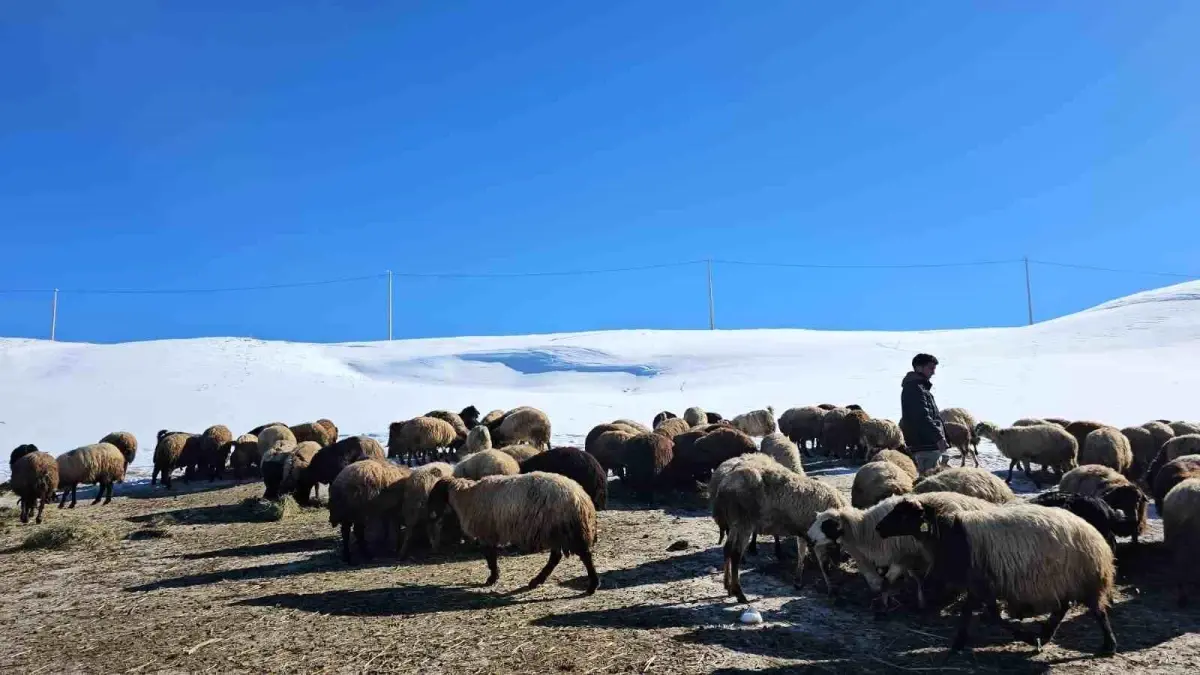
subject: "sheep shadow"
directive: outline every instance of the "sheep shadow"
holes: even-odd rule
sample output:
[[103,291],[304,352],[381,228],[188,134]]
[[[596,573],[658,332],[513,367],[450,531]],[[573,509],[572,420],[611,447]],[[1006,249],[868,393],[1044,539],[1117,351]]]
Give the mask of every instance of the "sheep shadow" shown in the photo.
[[135,523],[174,524],[185,524],[189,525],[206,524],[227,524],[264,522],[261,516],[257,515],[254,510],[241,503],[235,503],[183,508],[170,511],[163,511],[128,517],[127,521]]
[[263,544],[244,545],[203,552],[182,554],[179,558],[191,560],[227,557],[249,557],[332,550],[336,541],[331,537],[315,537],[310,539],[288,540]]
[[[707,576],[709,568],[715,567],[719,569],[723,561],[719,549],[705,549],[645,562],[632,567],[602,572],[600,576],[602,588],[614,589],[685,580]],[[580,576],[565,582],[569,584],[585,583],[586,576]]]
[[[303,560],[192,574],[152,582],[125,588],[126,592],[144,592],[168,589],[192,588],[227,581],[240,581],[258,579],[270,579],[301,575],[328,570],[339,566],[346,567],[338,555],[333,550],[317,554]],[[357,565],[353,566],[359,568],[373,566],[392,565],[389,561],[377,562]]]
[[689,607],[670,605],[642,605],[617,607],[603,610],[547,615],[531,621],[531,625],[558,628],[621,628],[638,629],[687,628],[730,624],[739,616],[734,612],[741,607],[712,605]]
[[293,609],[317,614],[356,617],[415,616],[447,612],[495,609],[503,607],[552,601],[558,598],[539,598],[521,599],[514,593],[497,593],[450,586],[418,585],[400,585],[392,587],[369,589],[335,590],[308,594],[286,593],[265,596],[237,601],[234,605]]
[[173,478],[171,489],[167,488],[160,483],[152,486],[148,481],[143,480],[115,492],[115,496],[139,500],[178,496],[217,491],[250,483],[262,481],[256,474],[252,477],[246,477],[240,480],[229,477],[223,478],[210,482],[206,478],[185,482],[179,477]]

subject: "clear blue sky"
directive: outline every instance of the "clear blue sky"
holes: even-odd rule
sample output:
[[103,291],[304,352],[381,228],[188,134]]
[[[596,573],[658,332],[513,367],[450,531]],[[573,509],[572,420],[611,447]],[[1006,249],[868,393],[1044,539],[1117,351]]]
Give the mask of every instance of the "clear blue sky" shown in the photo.
[[[185,289],[278,284],[399,272],[517,273],[634,266],[712,258],[765,262],[877,265],[1033,258],[1090,265],[1190,273],[1200,271],[1200,3],[965,2],[390,2],[46,2],[4,3],[0,19],[0,230],[4,237],[0,289]],[[1026,315],[1021,265],[921,270],[814,270],[715,265],[718,326],[907,329],[1020,324]],[[701,265],[597,276],[490,279],[395,279],[396,337],[649,327],[707,328],[705,268]],[[216,335],[324,341],[384,338],[387,282],[379,278],[340,285],[220,294],[60,296],[59,339],[99,341]],[[1034,266],[1035,311],[1043,319],[1175,279]],[[48,294],[0,293],[0,335],[43,337],[50,323]]]

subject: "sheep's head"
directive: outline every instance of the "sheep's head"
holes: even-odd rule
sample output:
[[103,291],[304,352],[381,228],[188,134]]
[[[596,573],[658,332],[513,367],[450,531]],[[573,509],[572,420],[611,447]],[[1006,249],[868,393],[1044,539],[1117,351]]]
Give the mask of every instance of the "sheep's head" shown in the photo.
[[35,445],[31,444],[22,444],[13,450],[10,457],[10,465],[25,456],[39,451]]
[[1125,484],[1107,490],[1100,495],[1102,499],[1115,510],[1121,512],[1125,519],[1140,520],[1141,514],[1145,512],[1148,502],[1146,495],[1136,486],[1132,484]]
[[928,536],[931,530],[930,522],[933,514],[929,511],[918,501],[906,498],[899,501],[892,509],[876,526],[876,530],[881,537],[886,538],[898,536],[913,536],[918,538]]
[[845,532],[837,509],[830,509],[817,515],[812,525],[807,532],[807,538],[817,546],[828,546],[838,544]]
[[999,427],[993,423],[984,421],[977,424],[974,430],[974,435],[980,437],[988,439],[994,443],[999,434]]

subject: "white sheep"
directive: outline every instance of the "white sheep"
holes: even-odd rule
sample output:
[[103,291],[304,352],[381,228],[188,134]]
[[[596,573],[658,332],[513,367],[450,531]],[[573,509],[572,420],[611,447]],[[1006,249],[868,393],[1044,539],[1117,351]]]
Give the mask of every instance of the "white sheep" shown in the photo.
[[993,424],[984,421],[975,428],[977,434],[991,441],[1004,456],[1010,460],[1007,482],[1011,483],[1013,471],[1019,463],[1030,481],[1037,485],[1039,481],[1031,474],[1030,463],[1036,463],[1050,467],[1061,474],[1075,467],[1079,446],[1073,435],[1061,427],[1052,424],[1023,427],[998,428]]

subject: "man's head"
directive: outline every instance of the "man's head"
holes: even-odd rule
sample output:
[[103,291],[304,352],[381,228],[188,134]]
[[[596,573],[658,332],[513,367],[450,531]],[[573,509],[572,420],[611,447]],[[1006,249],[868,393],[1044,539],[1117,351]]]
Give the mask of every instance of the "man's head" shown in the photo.
[[914,357],[912,361],[912,366],[914,371],[919,373],[928,379],[934,376],[939,361],[933,356],[929,354],[921,353]]

